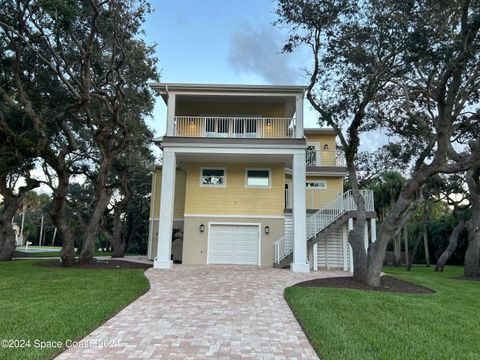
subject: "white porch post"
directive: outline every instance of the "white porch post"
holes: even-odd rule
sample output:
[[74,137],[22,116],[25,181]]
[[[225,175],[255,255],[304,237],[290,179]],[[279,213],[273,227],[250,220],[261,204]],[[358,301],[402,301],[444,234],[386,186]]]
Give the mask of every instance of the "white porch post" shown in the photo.
[[348,253],[348,249],[347,232],[347,230],[345,224],[342,228],[343,244],[343,271],[347,271],[348,269],[348,257],[347,259]]
[[348,241],[348,235],[351,230],[353,230],[353,220],[354,219],[350,218],[348,220],[348,228],[347,237],[347,241],[349,248],[350,256],[350,265],[349,263],[350,272],[354,273],[353,272],[353,251],[351,246],[349,242]]
[[174,265],[171,259],[172,231],[173,223],[174,200],[175,186],[176,160],[175,153],[168,149],[164,149],[163,158],[161,192],[158,235],[157,254],[154,263],[154,268],[170,268]]
[[167,110],[167,130],[166,135],[169,136],[174,136],[175,134],[175,129],[174,125],[175,117],[175,109],[176,97],[175,93],[169,92],[168,91]]
[[318,270],[318,243],[315,243],[313,246],[313,269],[314,271]]
[[377,238],[376,229],[376,219],[372,218],[370,221],[371,235],[371,241],[372,243],[376,242]]
[[365,249],[367,252],[368,253],[369,240],[368,235],[369,235],[368,226],[368,219],[365,223],[364,235],[364,239]]
[[306,172],[306,156],[304,150],[303,152],[293,155],[293,210],[294,236],[294,243],[293,262],[291,266],[292,271],[297,272],[309,272],[310,268],[307,262],[306,219],[306,194],[305,190]]
[[[297,95],[296,100],[296,116],[295,125],[296,123],[294,137],[297,138],[303,138],[304,134],[303,113],[303,105],[304,107],[303,95]],[[304,165],[305,167],[305,162]]]

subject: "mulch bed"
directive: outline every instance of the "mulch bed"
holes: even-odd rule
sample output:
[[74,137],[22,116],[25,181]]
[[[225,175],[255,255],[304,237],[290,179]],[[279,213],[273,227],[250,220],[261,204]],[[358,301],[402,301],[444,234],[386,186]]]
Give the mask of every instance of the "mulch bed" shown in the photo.
[[419,294],[430,294],[435,292],[434,290],[392,277],[392,276],[385,275],[381,277],[381,283],[380,287],[372,287],[351,277],[341,277],[323,278],[315,279],[295,284],[295,286],[306,287],[319,287],[334,288],[353,289],[374,291],[402,293]]
[[[79,269],[117,269],[121,270],[126,269],[141,269],[146,270],[152,267],[154,265],[150,264],[138,263],[129,261],[115,260],[103,260],[99,261],[95,261],[89,264],[84,264],[76,263],[70,268]],[[63,268],[61,262],[57,261],[47,261],[41,262],[35,265],[42,267],[53,268]]]
[[[28,252],[14,251],[13,258],[17,258],[32,257],[39,257],[33,252]],[[53,257],[57,257],[59,256],[55,254],[57,253],[53,253],[52,256]]]

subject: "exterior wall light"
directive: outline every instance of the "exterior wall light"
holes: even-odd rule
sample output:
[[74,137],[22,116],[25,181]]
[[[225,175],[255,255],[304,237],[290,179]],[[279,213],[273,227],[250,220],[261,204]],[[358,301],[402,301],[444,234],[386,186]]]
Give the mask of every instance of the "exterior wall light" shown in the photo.
[[200,232],[202,232],[202,234],[205,230],[205,225],[203,224],[202,223],[199,227]]
[[270,232],[270,228],[268,225],[264,227],[266,228],[263,230],[265,230],[265,234],[269,234]]
[[328,151],[329,149],[328,144],[325,144],[323,148],[324,151]]
[[194,124],[194,119],[192,118],[189,119],[189,124],[192,125]]
[[272,122],[269,118],[267,121],[267,126],[270,126],[268,127],[272,126]]

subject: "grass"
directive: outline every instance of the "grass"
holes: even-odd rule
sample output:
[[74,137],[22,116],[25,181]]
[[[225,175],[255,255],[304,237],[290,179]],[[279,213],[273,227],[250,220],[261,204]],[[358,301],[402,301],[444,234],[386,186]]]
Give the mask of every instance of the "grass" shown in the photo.
[[324,359],[390,359],[480,359],[480,324],[479,319],[480,281],[461,281],[452,278],[463,274],[463,267],[447,267],[443,273],[435,273],[432,268],[414,267],[410,273],[398,268],[387,268],[385,271],[399,278],[434,289],[437,293],[425,295],[401,294],[345,289],[289,287],[285,291],[285,297],[318,354]]
[[0,307],[1,311],[0,332],[0,339],[19,339],[30,340],[32,346],[24,348],[0,348],[0,360],[19,359],[48,359],[62,350],[56,349],[43,349],[35,348],[34,341],[57,341],[76,340],[84,336],[100,325],[128,304],[148,290],[149,284],[142,270],[103,270],[48,268],[33,266],[39,260],[20,260],[16,261],[0,263]]

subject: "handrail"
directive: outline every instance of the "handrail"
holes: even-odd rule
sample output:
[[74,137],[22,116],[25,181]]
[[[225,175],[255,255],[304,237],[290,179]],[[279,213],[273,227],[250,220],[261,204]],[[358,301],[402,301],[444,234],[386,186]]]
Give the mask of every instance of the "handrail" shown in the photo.
[[275,263],[279,263],[280,261],[291,253],[291,250],[287,249],[285,239],[286,238],[282,237],[280,238],[274,242],[274,257]]
[[[338,196],[324,208],[319,210],[307,218],[307,240],[308,240],[317,235],[321,231],[339,218],[348,211],[353,211],[357,210],[357,206],[353,196],[352,190],[348,190],[348,191]],[[363,196],[365,203],[365,207],[367,211],[374,211],[373,190],[360,190],[362,196]]]

